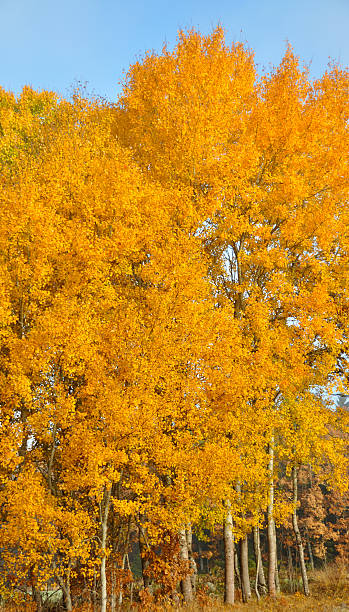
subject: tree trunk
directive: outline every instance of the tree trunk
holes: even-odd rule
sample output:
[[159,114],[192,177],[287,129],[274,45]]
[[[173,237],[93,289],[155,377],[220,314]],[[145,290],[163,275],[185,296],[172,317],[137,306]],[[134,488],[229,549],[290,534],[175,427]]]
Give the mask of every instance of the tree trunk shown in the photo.
[[112,562],[111,575],[111,612],[115,612],[116,608],[116,565],[114,561]]
[[269,463],[268,467],[269,475],[269,495],[267,512],[268,522],[267,530],[268,540],[268,586],[269,594],[272,598],[276,596],[276,583],[275,579],[276,567],[276,549],[275,526],[273,514],[274,500],[274,477],[273,473],[274,465],[274,437],[273,435],[269,447]]
[[234,599],[235,595],[234,590],[234,543],[233,526],[230,501],[227,501],[227,512],[224,524],[224,544],[225,566],[225,581],[224,602],[229,605],[234,604]]
[[276,591],[278,595],[280,592],[279,569],[278,571],[278,555],[277,540],[277,536],[275,522],[274,523],[274,528],[275,548],[275,579]]
[[198,548],[199,558],[200,572],[203,573],[204,571],[204,560],[202,554],[202,550],[200,540],[198,540]]
[[64,591],[65,599],[65,603],[67,612],[72,612],[73,608],[72,605],[71,594],[70,585],[70,581],[66,588]]
[[[132,581],[130,585],[130,603],[132,609],[133,599],[133,593],[134,583],[132,578]],[[129,573],[133,576],[129,558],[129,554],[127,552],[126,558],[127,556],[127,562]]]
[[292,552],[290,547],[288,544],[287,548],[288,552],[288,575],[290,583],[291,592],[294,593],[295,591],[294,569],[293,565]]
[[142,575],[144,588],[145,589],[149,588],[150,584],[150,579],[148,575],[147,571],[149,564],[147,557],[147,552],[148,548],[145,533],[143,528],[141,524],[139,524],[138,535],[139,533],[139,543],[141,562]]
[[[119,609],[121,609],[123,600],[123,584],[121,580],[120,584],[119,593]],[[124,570],[125,566],[125,562],[126,556],[124,553],[123,557],[121,569]]]
[[266,582],[265,578],[263,565],[261,552],[260,545],[260,540],[259,525],[253,527],[253,532],[254,550],[256,566],[256,590],[258,590],[258,594],[261,590],[262,594],[266,594],[267,590]]
[[[123,520],[116,521],[115,512],[112,512],[110,524],[110,541],[111,553],[109,559],[111,570],[111,591],[110,596],[111,612],[115,612],[117,605],[117,571],[118,567],[117,560],[119,552],[123,531]],[[117,496],[117,499],[120,499],[120,480],[119,483],[113,485],[112,490],[112,496]]]
[[241,578],[240,568],[239,559],[237,548],[237,547],[238,546],[234,545],[234,567],[238,585],[241,592],[242,589]]
[[313,556],[311,543],[308,531],[307,529],[307,545],[309,557],[310,565],[312,570],[314,570],[314,560]]
[[246,534],[244,538],[240,541],[240,560],[241,572],[242,592],[243,602],[247,603],[251,597],[251,590],[249,573],[248,560],[248,534]]
[[101,534],[101,541],[102,555],[100,568],[101,586],[101,612],[106,612],[107,606],[107,590],[106,567],[106,552],[107,540],[108,522],[108,518],[111,494],[111,487],[109,490],[105,488],[104,490],[103,499],[100,505]]
[[93,612],[97,612],[97,580],[96,569],[94,566],[93,581]]
[[41,612],[42,610],[42,599],[41,595],[40,590],[35,587],[34,589],[33,587],[33,598],[37,608],[36,607],[36,612]]
[[195,559],[193,555],[192,534],[192,530],[190,522],[188,523],[186,531],[186,536],[187,542],[188,552],[190,567],[192,572],[191,575],[191,579],[193,594],[195,594],[196,590],[197,572],[198,574],[197,565]]
[[131,522],[132,518],[130,514],[128,521],[126,535],[123,549],[122,566],[121,568],[122,570],[121,578],[119,588],[119,610],[122,606],[123,596],[124,581],[123,578],[124,576],[125,562],[127,559],[128,567],[129,571],[130,569],[129,559],[128,556],[129,541],[131,526]]
[[186,531],[183,527],[179,532],[179,556],[181,560],[186,562],[188,566],[188,573],[181,581],[181,587],[185,604],[191,602],[193,598],[193,592],[192,588],[191,577],[189,573],[190,568],[189,561],[188,547],[187,544]]
[[296,465],[293,468],[293,501],[294,507],[292,517],[293,527],[295,535],[297,545],[299,553],[300,564],[302,577],[304,594],[308,597],[310,594],[307,573],[304,557],[304,552],[302,540],[300,532],[298,525],[297,514],[298,483],[298,471]]
[[62,591],[63,595],[63,604],[67,612],[71,612],[73,609],[72,605],[71,592],[70,579],[71,567],[71,563],[70,561],[68,568],[67,576],[66,581],[62,578],[55,572],[55,577]]

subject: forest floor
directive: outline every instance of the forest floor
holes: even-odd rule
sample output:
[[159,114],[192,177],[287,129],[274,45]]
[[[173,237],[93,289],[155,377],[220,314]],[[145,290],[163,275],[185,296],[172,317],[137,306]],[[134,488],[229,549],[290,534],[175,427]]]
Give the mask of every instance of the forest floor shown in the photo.
[[[268,597],[261,598],[259,602],[254,594],[251,601],[246,604],[239,602],[229,608],[237,612],[275,612],[284,612],[288,610],[311,612],[349,612],[349,565],[344,563],[331,565],[323,569],[319,569],[309,573],[309,584],[312,596],[306,598],[301,592],[291,593],[282,593],[272,600]],[[197,602],[190,606],[182,607],[189,612],[206,612],[223,611],[229,609],[222,602],[222,597],[207,596],[199,594]],[[240,596],[238,590],[236,598]],[[159,607],[159,611],[165,609]]]
[[[309,584],[311,593],[311,597],[306,597],[300,592],[291,593],[286,591],[291,589],[286,578],[281,574],[280,578],[283,591],[273,600],[268,597],[262,597],[258,603],[255,593],[247,604],[241,603],[241,594],[237,588],[236,592],[237,603],[229,607],[223,604],[223,587],[221,575],[200,575],[197,595],[195,603],[178,607],[152,604],[148,606],[134,603],[130,605],[126,600],[121,610],[125,612],[214,612],[220,612],[231,610],[235,612],[288,612],[286,610],[312,612],[349,612],[349,563],[343,563],[330,565],[323,569],[319,569],[309,572]],[[36,605],[32,604],[21,606],[0,604],[0,612],[35,612]],[[74,609],[74,612],[93,612],[93,606],[85,605]],[[296,588],[300,589],[301,585],[299,582]],[[58,607],[50,609],[57,611]],[[211,591],[214,586],[216,591]],[[48,612],[49,608],[43,607]]]

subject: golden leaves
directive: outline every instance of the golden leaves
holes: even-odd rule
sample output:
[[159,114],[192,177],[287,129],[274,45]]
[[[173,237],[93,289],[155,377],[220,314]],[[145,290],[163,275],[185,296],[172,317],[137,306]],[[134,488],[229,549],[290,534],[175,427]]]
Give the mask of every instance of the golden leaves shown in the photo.
[[[8,506],[2,544],[20,549],[23,576],[31,563],[43,567],[42,575],[64,574],[73,563],[104,559],[108,546],[98,551],[105,491],[110,491],[112,522],[145,518],[154,542],[165,527],[175,530],[186,520],[214,522],[222,518],[224,498],[231,498],[233,511],[243,533],[266,507],[268,444],[273,434],[279,441],[275,459],[320,463],[327,456],[338,474],[345,470],[341,446],[328,435],[332,419],[312,391],[332,377],[339,353],[347,350],[347,277],[348,250],[346,201],[347,73],[336,68],[312,84],[289,47],[279,67],[258,82],[251,52],[239,43],[227,47],[221,27],[208,36],[181,31],[175,50],[149,55],[130,68],[123,93],[115,109],[77,96],[70,103],[26,89],[18,99],[2,91],[0,159],[4,169],[0,216],[1,423],[3,428],[1,471],[3,501]],[[288,506],[280,499],[276,515],[283,521]],[[22,520],[15,513],[15,503],[24,507]],[[44,549],[43,536],[49,538],[50,547]],[[22,534],[32,533],[27,546]],[[238,496],[233,485],[243,483]]]

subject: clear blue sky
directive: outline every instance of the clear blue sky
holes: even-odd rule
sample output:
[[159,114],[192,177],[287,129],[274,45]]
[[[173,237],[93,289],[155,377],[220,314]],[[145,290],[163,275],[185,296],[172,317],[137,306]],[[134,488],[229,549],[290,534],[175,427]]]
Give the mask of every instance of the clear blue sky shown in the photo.
[[150,48],[160,52],[164,40],[171,47],[175,44],[177,29],[194,27],[207,34],[219,21],[225,28],[228,41],[245,40],[256,53],[256,60],[259,65],[279,64],[288,39],[298,55],[307,63],[311,63],[311,75],[318,78],[327,66],[329,55],[346,67],[349,63],[349,0],[187,0],[122,0],[0,0],[1,35],[0,40],[0,85],[17,93],[27,83],[35,88],[55,90],[64,95],[69,95],[69,88],[77,81],[87,81],[89,90],[115,101],[123,73],[134,60]]

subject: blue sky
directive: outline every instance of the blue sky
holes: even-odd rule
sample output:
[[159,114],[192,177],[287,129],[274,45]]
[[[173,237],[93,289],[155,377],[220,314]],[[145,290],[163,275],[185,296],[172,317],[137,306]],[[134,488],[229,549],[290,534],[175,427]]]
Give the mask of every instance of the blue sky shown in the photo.
[[256,61],[260,67],[279,63],[288,39],[296,52],[310,67],[311,77],[319,77],[326,68],[329,56],[345,66],[349,65],[349,0],[187,0],[146,0],[58,0],[0,0],[0,19],[1,23],[0,52],[1,56],[0,85],[17,93],[27,83],[38,89],[51,89],[67,96],[76,81],[87,81],[89,90],[113,100],[117,97],[124,71],[146,50],[160,51],[165,40],[170,48],[175,44],[177,29],[194,27],[208,34],[219,21],[225,27],[228,41],[243,40],[255,51]]

